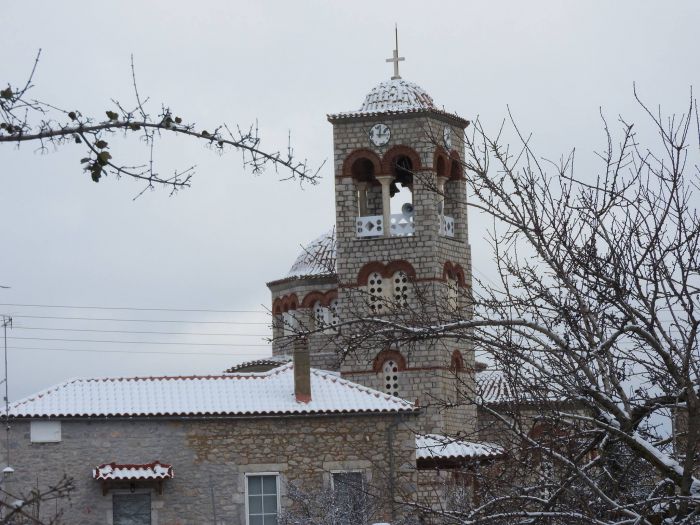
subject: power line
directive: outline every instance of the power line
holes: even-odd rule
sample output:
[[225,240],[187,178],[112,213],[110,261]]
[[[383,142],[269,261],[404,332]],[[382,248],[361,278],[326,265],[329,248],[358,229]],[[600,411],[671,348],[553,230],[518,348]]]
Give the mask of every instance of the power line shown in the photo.
[[13,315],[13,318],[49,319],[64,320],[106,321],[127,322],[160,323],[172,323],[195,324],[220,324],[243,325],[269,325],[269,322],[249,322],[227,321],[201,321],[179,320],[164,320],[142,319],[130,319],[108,318],[73,317],[52,316]]
[[269,337],[271,334],[252,334],[230,333],[186,332],[154,331],[115,330],[87,329],[65,328],[35,327],[14,326],[14,329],[25,330],[56,331],[79,332],[104,333],[142,334],[165,335],[183,335],[206,336],[218,336],[241,337]]
[[51,305],[38,304],[0,303],[0,306],[21,307],[49,308],[64,309],[82,309],[105,310],[118,310],[141,311],[154,311],[177,312],[193,312],[216,313],[263,313],[267,314],[268,312],[264,310],[227,310],[205,309],[189,309],[167,308],[124,307],[92,306]]
[[10,337],[7,339],[18,340],[56,341],[65,342],[78,342],[101,343],[126,344],[160,345],[202,346],[212,346],[235,347],[243,346],[252,347],[267,347],[270,345],[264,344],[249,344],[227,343],[188,343],[184,342],[142,341],[103,340],[81,339],[55,338],[25,337]]
[[258,353],[238,353],[234,354],[226,353],[200,352],[177,352],[155,351],[139,351],[117,350],[76,349],[35,347],[13,347],[14,350],[48,351],[51,352],[77,352],[101,354],[102,353],[113,353],[137,355],[146,354],[153,354],[175,356],[217,356],[234,358],[241,357],[257,357],[262,356]]

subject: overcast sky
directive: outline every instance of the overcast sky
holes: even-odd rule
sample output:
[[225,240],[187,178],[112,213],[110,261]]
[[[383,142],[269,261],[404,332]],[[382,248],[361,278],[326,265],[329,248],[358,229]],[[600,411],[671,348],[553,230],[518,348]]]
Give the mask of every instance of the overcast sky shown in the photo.
[[[236,153],[219,156],[193,141],[178,139],[161,142],[155,156],[162,173],[197,164],[192,187],[173,196],[161,189],[131,200],[141,187],[131,181],[107,179],[95,185],[80,169],[81,150],[73,145],[41,155],[32,145],[0,146],[0,286],[0,312],[14,316],[15,328],[8,332],[10,396],[13,400],[74,376],[141,375],[218,372],[234,363],[270,352],[261,337],[268,333],[265,307],[271,301],[265,283],[285,275],[303,245],[329,228],[334,220],[331,125],[325,120],[328,113],[356,109],[372,86],[389,78],[394,22],[398,23],[403,77],[424,87],[438,104],[471,120],[478,115],[488,128],[496,129],[510,107],[522,128],[534,133],[534,146],[543,157],[557,158],[575,146],[579,169],[595,174],[594,150],[603,146],[599,108],[613,121],[619,114],[639,123],[643,138],[654,139],[632,94],[633,81],[648,104],[681,113],[687,106],[690,86],[700,86],[697,28],[700,24],[700,3],[632,1],[425,2],[407,1],[298,2],[84,1],[43,2],[23,0],[0,7],[0,86],[24,81],[38,49],[43,49],[33,96],[66,108],[102,116],[113,98],[131,102],[130,55],[134,55],[141,94],[150,97],[157,111],[161,102],[204,128],[224,122],[248,125],[258,119],[266,148],[284,148],[290,130],[296,152],[316,166],[328,159],[318,187],[280,181],[272,172],[257,177],[243,171]],[[483,223],[472,215],[470,224],[476,274],[486,272],[491,259],[482,237]],[[114,147],[139,163],[146,153],[132,140],[115,140]],[[14,305],[126,307],[133,310],[45,308]],[[228,310],[224,313],[137,309]],[[91,321],[84,318],[130,319],[126,321]]]

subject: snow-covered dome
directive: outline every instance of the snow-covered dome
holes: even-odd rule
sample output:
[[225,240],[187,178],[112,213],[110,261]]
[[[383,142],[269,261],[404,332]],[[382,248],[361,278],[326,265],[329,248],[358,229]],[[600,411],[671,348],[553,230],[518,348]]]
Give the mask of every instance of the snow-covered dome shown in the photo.
[[331,230],[325,233],[304,247],[289,271],[287,277],[296,277],[328,275],[335,273],[336,265],[336,245],[335,226]]
[[413,111],[427,109],[435,109],[434,101],[430,95],[418,85],[400,78],[382,82],[376,86],[367,94],[359,112],[366,113],[392,111]]

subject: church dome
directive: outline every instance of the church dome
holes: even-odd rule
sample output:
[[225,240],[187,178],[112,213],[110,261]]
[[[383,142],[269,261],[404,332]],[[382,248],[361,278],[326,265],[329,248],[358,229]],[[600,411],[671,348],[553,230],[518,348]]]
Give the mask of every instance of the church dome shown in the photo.
[[386,112],[398,112],[435,109],[434,101],[430,95],[422,88],[418,85],[400,78],[382,82],[376,86],[367,94],[359,112],[363,113]]
[[329,275],[334,274],[336,270],[336,242],[335,227],[334,227],[304,247],[287,274],[287,278],[292,277],[299,277]]

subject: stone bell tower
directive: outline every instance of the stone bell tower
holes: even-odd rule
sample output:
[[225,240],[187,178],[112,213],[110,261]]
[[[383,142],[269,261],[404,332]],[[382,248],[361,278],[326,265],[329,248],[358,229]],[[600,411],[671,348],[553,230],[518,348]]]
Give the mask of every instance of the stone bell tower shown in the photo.
[[[371,90],[358,110],[328,115],[333,128],[336,214],[337,284],[337,308],[342,321],[355,317],[384,317],[407,323],[436,324],[471,315],[471,264],[466,207],[466,185],[462,167],[464,156],[463,132],[470,122],[436,106],[428,93],[418,86],[401,78],[398,69],[400,58],[396,49],[393,59],[394,75]],[[447,408],[473,385],[474,351],[467,342],[439,339],[384,346],[344,357],[341,374],[351,380],[418,403],[425,408],[419,431],[429,433],[452,433],[472,430],[475,419],[475,406],[462,403]]]

